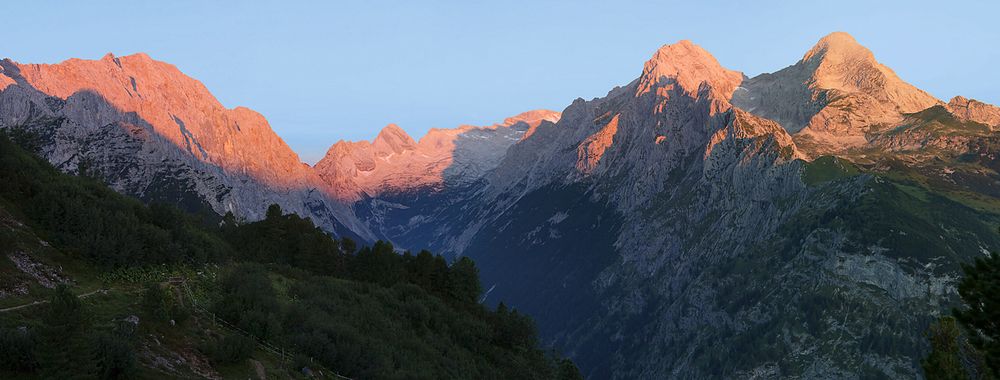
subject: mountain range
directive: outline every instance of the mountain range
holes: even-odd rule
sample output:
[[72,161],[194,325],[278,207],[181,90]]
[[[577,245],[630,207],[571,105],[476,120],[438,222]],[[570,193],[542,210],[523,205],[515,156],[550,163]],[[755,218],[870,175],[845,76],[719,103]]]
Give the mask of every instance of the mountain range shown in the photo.
[[477,262],[485,291],[481,302],[510,304],[536,318],[543,340],[572,358],[588,378],[791,378],[920,377],[919,361],[928,351],[923,334],[930,322],[955,304],[960,264],[1000,248],[996,226],[1000,221],[1000,107],[957,96],[946,103],[907,83],[847,33],[837,32],[823,38],[790,67],[751,78],[722,66],[711,54],[688,40],[661,47],[644,64],[638,78],[593,100],[576,99],[562,111],[529,110],[493,125],[433,129],[417,141],[396,125],[385,126],[372,141],[336,142],[315,166],[307,165],[272,131],[263,116],[244,108],[226,109],[196,80],[143,54],[40,65],[0,61],[0,128],[24,134],[32,148],[62,171],[98,177],[118,191],[151,202],[167,202],[221,216],[228,212],[247,220],[261,220],[269,203],[309,218],[330,234],[366,242],[386,240],[406,249],[428,248],[452,257],[469,256]]

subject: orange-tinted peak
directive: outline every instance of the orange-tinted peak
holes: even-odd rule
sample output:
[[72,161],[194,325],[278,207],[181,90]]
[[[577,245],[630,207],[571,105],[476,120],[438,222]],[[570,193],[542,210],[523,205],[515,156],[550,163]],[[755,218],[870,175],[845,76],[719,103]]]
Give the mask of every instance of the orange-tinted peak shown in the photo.
[[949,102],[950,105],[963,104],[968,104],[968,103],[976,101],[975,99],[970,99],[966,98],[963,96],[957,95],[959,96],[954,96]]
[[646,62],[645,67],[651,69],[655,69],[659,68],[661,72],[672,68],[674,72],[678,72],[684,65],[695,64],[701,64],[708,68],[721,68],[716,59],[704,49],[688,40],[682,40],[674,44],[664,45],[655,52],[649,61]]
[[966,98],[961,96],[955,96],[948,102],[947,107],[951,113],[962,120],[972,121],[994,127],[1000,127],[1000,107],[973,99]]
[[819,42],[820,43],[831,45],[858,45],[858,44],[854,37],[847,32],[839,31],[835,31],[823,37]]
[[859,55],[873,59],[872,53],[858,42],[854,37],[845,32],[833,32],[823,37],[807,52],[803,58],[804,61],[808,61],[814,58],[823,58],[829,55],[834,55],[839,57],[848,56],[855,56]]
[[664,77],[674,79],[687,93],[696,94],[702,83],[708,83],[717,94],[726,99],[743,79],[742,73],[724,68],[712,55],[702,48],[688,40],[683,40],[673,44],[663,46],[654,53],[650,60],[645,63],[640,83],[639,94],[646,92]]
[[413,140],[401,127],[394,123],[390,123],[385,126],[376,137],[376,140],[381,139],[386,139],[399,138],[404,140],[408,139]]
[[380,132],[373,141],[372,144],[376,152],[384,154],[393,153],[400,153],[403,151],[413,149],[416,143],[412,137],[396,124],[387,124]]
[[122,57],[128,59],[140,60],[149,61],[153,61],[153,60],[147,53],[141,52],[140,52],[129,55]]
[[543,121],[557,122],[561,116],[560,112],[542,109],[538,110],[533,110],[521,113],[511,117],[506,118],[501,125],[508,126],[523,122],[534,128]]
[[[109,52],[98,60],[107,64],[111,64],[120,65],[121,62],[142,62],[146,63],[151,62],[155,62],[166,65],[168,64],[153,60],[148,54],[141,52],[136,53],[123,56],[116,56],[113,52]],[[85,61],[87,60],[70,59],[69,61]]]

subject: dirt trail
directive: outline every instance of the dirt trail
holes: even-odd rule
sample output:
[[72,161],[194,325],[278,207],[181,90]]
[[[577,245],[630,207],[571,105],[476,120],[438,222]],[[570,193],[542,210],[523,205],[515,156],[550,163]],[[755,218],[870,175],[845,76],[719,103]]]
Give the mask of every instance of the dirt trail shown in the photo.
[[[49,302],[48,300],[43,300],[37,301],[21,305],[0,309],[0,312],[5,312],[12,311],[36,305],[43,304]],[[82,299],[97,293],[106,294],[108,291],[108,289],[99,289],[90,292],[78,295],[77,297]]]

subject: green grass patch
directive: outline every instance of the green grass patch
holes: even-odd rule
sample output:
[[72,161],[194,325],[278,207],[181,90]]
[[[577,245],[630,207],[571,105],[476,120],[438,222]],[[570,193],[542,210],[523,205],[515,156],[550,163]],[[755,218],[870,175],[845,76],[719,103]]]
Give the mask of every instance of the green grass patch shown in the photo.
[[806,163],[803,168],[802,178],[805,183],[812,186],[838,179],[852,176],[860,174],[860,170],[853,164],[847,160],[832,156],[822,156],[811,162]]

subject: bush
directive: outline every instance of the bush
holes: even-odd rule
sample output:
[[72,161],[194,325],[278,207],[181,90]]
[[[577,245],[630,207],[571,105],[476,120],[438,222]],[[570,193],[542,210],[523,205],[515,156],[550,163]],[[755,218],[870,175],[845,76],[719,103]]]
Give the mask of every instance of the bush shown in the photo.
[[38,365],[34,353],[36,342],[34,337],[29,330],[22,328],[14,329],[0,329],[0,369],[12,371],[30,371],[36,369]]
[[575,364],[571,361],[567,359],[559,359],[557,362],[557,374],[556,378],[560,380],[583,380],[584,378]]
[[142,295],[142,306],[152,319],[159,321],[166,321],[170,319],[170,310],[171,306],[169,296],[159,283],[149,283],[144,291]]
[[90,351],[87,345],[87,337],[89,320],[81,302],[69,289],[66,285],[58,285],[41,315],[42,325],[39,330],[38,339],[38,348],[36,352],[42,378],[76,378],[85,374],[91,374],[92,367],[91,362],[78,359],[81,353],[86,353]]
[[970,333],[970,341],[984,358],[986,366],[995,374],[1000,374],[1000,326],[997,322],[1000,318],[1000,295],[997,291],[1000,287],[1000,254],[991,253],[987,258],[976,258],[973,265],[962,265],[965,276],[957,287],[965,307],[954,310],[955,317]]
[[135,326],[127,322],[121,322],[113,331],[100,334],[96,341],[96,348],[95,361],[97,365],[97,373],[100,379],[125,379],[134,378],[137,367],[137,362],[132,342]]
[[229,364],[238,363],[244,361],[250,357],[254,350],[254,343],[250,338],[236,334],[230,334],[214,341],[204,350],[206,355],[210,357],[213,362],[221,364]]
[[275,313],[279,312],[280,306],[277,300],[277,295],[271,283],[266,270],[260,265],[247,264],[234,267],[221,278],[219,284],[221,296],[213,306],[216,313],[223,319],[232,323],[254,335],[265,339],[274,336],[280,328]]

